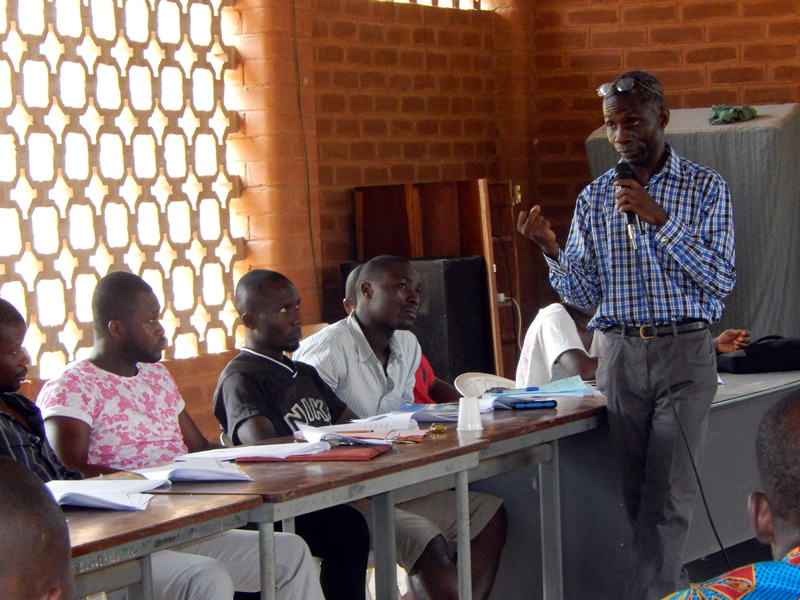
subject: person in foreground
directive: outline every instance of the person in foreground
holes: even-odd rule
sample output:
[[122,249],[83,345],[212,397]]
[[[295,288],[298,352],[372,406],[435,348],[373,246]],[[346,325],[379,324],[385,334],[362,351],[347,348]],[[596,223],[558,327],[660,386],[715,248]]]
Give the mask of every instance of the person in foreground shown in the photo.
[[[167,342],[159,322],[160,306],[150,286],[139,277],[126,272],[113,272],[99,280],[92,299],[95,339],[89,359],[72,362],[59,377],[46,383],[38,398],[46,432],[61,462],[69,468],[90,476],[163,464],[188,451],[198,451],[211,447],[187,413],[175,383],[163,365],[158,364]],[[155,597],[165,600],[206,598],[212,600],[232,598],[234,591],[256,593],[260,588],[260,558],[257,532],[232,530],[182,546],[180,552],[158,552],[151,564]],[[280,534],[276,539],[276,580],[278,597],[294,600],[321,599],[322,595],[315,566],[305,543],[296,535]]]
[[756,463],[763,491],[751,492],[748,501],[748,512],[751,525],[758,541],[771,546],[774,561],[757,563],[741,567],[705,582],[668,596],[665,600],[727,600],[733,598],[751,600],[797,600],[800,596],[800,462],[797,458],[800,453],[800,392],[795,392],[770,408],[763,417],[756,436]]
[[[566,246],[562,250],[541,205],[520,213],[518,230],[541,248],[549,267],[551,284],[562,298],[582,308],[598,307],[588,328],[603,331],[603,358],[598,367],[597,385],[607,398],[609,428],[620,459],[625,505],[633,530],[625,600],[656,600],[688,583],[683,557],[697,487],[690,461],[701,462],[710,408],[717,386],[714,344],[708,326],[721,318],[723,300],[735,284],[732,206],[727,185],[717,172],[680,157],[663,139],[669,116],[661,83],[649,73],[630,71],[599,87],[607,137],[636,178],[625,176],[615,181],[613,169],[593,181],[579,194]],[[642,287],[636,256],[641,259],[646,288]],[[628,234],[635,234],[638,250],[634,250]]]
[[[297,348],[301,334],[300,299],[296,289],[286,277],[276,272],[257,269],[249,272],[238,282],[235,292],[235,304],[246,330],[245,346],[221,373],[214,396],[213,411],[223,428],[235,445],[265,443],[277,436],[291,436],[299,423],[320,426],[347,422],[355,416],[309,365],[294,362],[283,353]],[[305,539],[314,554],[323,558],[320,579],[327,599],[358,600],[365,597],[366,573],[370,544],[368,527],[363,516],[353,506],[341,505],[295,517],[295,531]]]
[[71,549],[67,525],[63,514],[42,482],[23,465],[5,456],[0,456],[0,512],[3,516],[0,520],[0,587],[2,597],[15,600],[72,600],[74,596],[74,585],[71,564]]
[[[412,401],[415,376],[421,352],[416,338],[409,330],[415,320],[419,303],[420,286],[418,274],[406,259],[390,256],[379,256],[365,263],[358,277],[358,301],[355,309],[348,318],[329,326],[303,341],[294,356],[296,360],[314,365],[322,378],[348,407],[362,418],[393,410],[403,403]],[[397,505],[408,517],[397,521],[398,561],[409,574],[409,591],[414,598],[440,600],[458,597],[458,582],[455,556],[448,544],[456,539],[454,492],[446,491]],[[506,514],[500,498],[470,491],[470,522],[473,598],[484,599],[489,596],[495,579],[506,534]]]
[[[589,329],[588,325],[595,313],[595,308],[583,309],[568,302],[553,303],[539,310],[526,334],[516,374],[516,387],[539,386],[558,379],[577,375],[586,381],[595,379],[601,353],[602,334]],[[716,354],[722,354],[735,351],[748,345],[750,340],[750,332],[745,329],[727,329],[714,339]]]

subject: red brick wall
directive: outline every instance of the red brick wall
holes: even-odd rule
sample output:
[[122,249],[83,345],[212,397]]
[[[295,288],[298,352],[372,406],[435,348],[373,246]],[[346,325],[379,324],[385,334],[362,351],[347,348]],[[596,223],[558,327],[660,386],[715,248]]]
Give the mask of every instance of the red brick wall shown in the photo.
[[[483,176],[509,178],[523,187],[524,206],[542,202],[563,235],[569,222],[576,194],[590,179],[583,141],[601,123],[600,104],[593,90],[626,69],[649,69],[663,81],[672,108],[700,107],[722,102],[734,104],[800,101],[800,65],[797,37],[800,32],[800,7],[797,0],[674,0],[670,1],[556,0],[509,0],[493,11],[459,11],[368,0],[297,0],[294,15],[289,0],[238,0],[225,11],[227,42],[236,46],[241,62],[229,76],[229,104],[243,115],[242,128],[230,141],[232,170],[240,174],[247,191],[232,205],[237,216],[234,232],[247,238],[248,264],[278,268],[297,282],[303,297],[305,321],[332,320],[340,315],[339,263],[355,258],[351,188],[361,185],[444,180]],[[535,308],[552,299],[541,258],[523,240],[524,320],[529,321]],[[297,101],[295,46],[297,51],[303,113],[302,123]]]
[[536,0],[535,73],[532,90],[536,114],[535,196],[538,202],[552,206],[562,232],[568,224],[576,195],[590,178],[583,141],[602,122],[601,103],[592,90],[625,70],[640,69],[654,73],[665,87],[670,108],[710,107],[714,104],[762,104],[800,101],[800,7],[796,0],[701,0],[604,2],[583,0]]
[[[243,114],[242,129],[230,139],[232,170],[241,175],[246,191],[233,207],[237,215],[237,232],[247,238],[248,265],[278,268],[300,283],[306,321],[341,317],[340,263],[356,257],[351,189],[357,186],[488,177],[512,178],[527,191],[529,164],[530,47],[519,40],[531,37],[523,25],[530,20],[530,10],[505,9],[516,18],[505,20],[488,11],[460,11],[370,0],[298,0],[293,23],[290,3],[279,0],[240,0],[226,11],[226,41],[237,48],[242,62],[230,76],[228,105]],[[303,132],[296,97],[293,30],[296,34],[302,90]],[[306,165],[302,142],[305,137],[310,191],[306,187]],[[313,227],[314,247],[309,243],[308,228]]]

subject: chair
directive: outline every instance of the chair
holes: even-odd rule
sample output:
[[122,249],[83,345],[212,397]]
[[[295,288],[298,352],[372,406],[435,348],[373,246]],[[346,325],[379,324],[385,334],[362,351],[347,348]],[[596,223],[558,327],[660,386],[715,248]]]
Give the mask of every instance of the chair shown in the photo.
[[455,378],[454,383],[455,388],[465,397],[480,397],[488,388],[499,387],[508,388],[512,389],[516,387],[516,382],[512,380],[492,374],[479,372],[467,372],[459,375]]

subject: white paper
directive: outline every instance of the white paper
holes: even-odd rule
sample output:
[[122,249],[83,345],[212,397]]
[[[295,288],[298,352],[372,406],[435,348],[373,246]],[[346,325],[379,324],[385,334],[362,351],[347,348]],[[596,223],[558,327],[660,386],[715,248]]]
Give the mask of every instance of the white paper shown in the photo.
[[415,429],[412,419],[412,413],[386,413],[366,418],[353,420],[353,423],[357,423],[375,431],[383,431],[411,429]]
[[574,376],[558,380],[539,386],[535,389],[529,390],[523,389],[509,390],[497,393],[483,394],[488,397],[511,396],[540,397],[587,397],[600,395],[595,388],[586,383],[578,376]]
[[240,466],[230,462],[223,462],[219,460],[210,458],[196,458],[188,463],[170,464],[133,471],[149,479],[168,479],[172,481],[216,481],[239,480],[252,481],[252,478],[243,471]]
[[385,440],[367,439],[351,437],[346,435],[346,431],[331,431],[325,428],[314,427],[306,424],[298,423],[298,427],[304,438],[309,442],[317,442],[324,441],[334,445],[342,441],[355,444],[374,445],[392,445],[391,441]]
[[209,450],[187,454],[176,457],[174,461],[185,461],[198,459],[212,458],[223,461],[234,460],[241,457],[284,458],[295,455],[313,454],[330,449],[330,444],[323,441],[315,443],[294,443],[229,447]]
[[153,496],[142,492],[150,491],[169,482],[163,479],[159,480],[137,479],[132,480],[122,479],[88,479],[72,481],[68,480],[50,481],[45,484],[59,505],[67,505],[120,510],[144,510]]

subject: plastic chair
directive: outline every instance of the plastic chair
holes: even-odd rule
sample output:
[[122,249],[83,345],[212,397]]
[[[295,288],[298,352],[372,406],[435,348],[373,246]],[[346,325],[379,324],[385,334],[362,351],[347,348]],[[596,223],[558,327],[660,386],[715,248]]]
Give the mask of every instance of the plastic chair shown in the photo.
[[480,397],[487,389],[495,387],[502,387],[512,389],[516,387],[515,381],[489,373],[475,372],[467,372],[459,375],[455,378],[454,383],[455,388],[465,397]]

